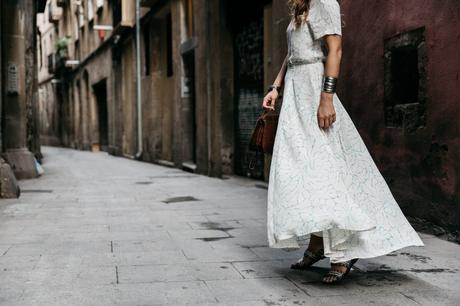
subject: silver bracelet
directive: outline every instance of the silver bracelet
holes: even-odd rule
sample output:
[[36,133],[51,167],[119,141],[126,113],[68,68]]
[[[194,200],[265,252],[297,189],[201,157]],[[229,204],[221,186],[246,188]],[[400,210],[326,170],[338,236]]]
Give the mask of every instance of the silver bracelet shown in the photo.
[[328,93],[335,93],[336,91],[338,79],[334,77],[328,76],[326,77],[324,77],[323,86],[323,87],[322,91]]

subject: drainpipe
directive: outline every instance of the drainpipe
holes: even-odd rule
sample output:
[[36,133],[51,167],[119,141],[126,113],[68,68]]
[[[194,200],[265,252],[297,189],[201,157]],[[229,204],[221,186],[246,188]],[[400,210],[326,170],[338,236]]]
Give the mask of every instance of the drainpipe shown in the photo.
[[211,64],[212,56],[210,40],[211,34],[211,28],[210,24],[211,16],[211,10],[209,0],[206,3],[206,13],[207,17],[206,28],[206,39],[207,37],[206,46],[206,88],[207,102],[206,107],[207,139],[207,170],[208,176],[213,176],[212,161],[212,117],[212,100],[211,93],[212,88],[211,84],[212,80],[211,73]]
[[140,39],[140,0],[136,0],[136,34],[136,92],[137,114],[137,128],[138,150],[135,156],[137,160],[140,159],[143,153],[143,142],[142,119],[142,104],[141,81],[141,76]]

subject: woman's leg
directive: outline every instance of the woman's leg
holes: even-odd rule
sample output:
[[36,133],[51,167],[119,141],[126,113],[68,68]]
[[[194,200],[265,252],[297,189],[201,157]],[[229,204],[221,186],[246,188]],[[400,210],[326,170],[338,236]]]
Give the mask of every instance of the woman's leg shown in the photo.
[[322,232],[315,232],[310,235],[310,240],[308,248],[310,251],[315,253],[316,252],[323,249],[323,243]]
[[291,269],[303,270],[307,269],[315,263],[320,260],[324,258],[323,238],[321,233],[314,233],[310,236],[310,240],[308,248],[304,251],[304,256],[295,263],[291,265]]

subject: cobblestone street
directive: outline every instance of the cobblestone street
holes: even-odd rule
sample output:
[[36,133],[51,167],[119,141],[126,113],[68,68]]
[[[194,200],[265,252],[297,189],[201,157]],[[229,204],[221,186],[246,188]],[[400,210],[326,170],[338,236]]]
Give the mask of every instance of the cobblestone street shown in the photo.
[[380,258],[360,261],[343,286],[326,286],[321,283],[321,276],[326,272],[327,262],[323,262],[309,273],[289,270],[289,265],[300,257],[303,250],[288,252],[268,248],[266,237],[266,191],[263,183],[243,178],[233,177],[222,180],[99,153],[84,152],[67,149],[43,147],[45,175],[38,179],[21,181],[22,194],[19,200],[0,200],[0,305],[309,305],[460,305],[460,256],[460,246],[422,233],[426,247],[405,249]]

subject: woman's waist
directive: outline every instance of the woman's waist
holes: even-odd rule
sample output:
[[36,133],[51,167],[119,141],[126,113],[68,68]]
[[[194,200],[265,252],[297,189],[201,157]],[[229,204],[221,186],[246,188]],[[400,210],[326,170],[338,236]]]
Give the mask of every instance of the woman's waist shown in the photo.
[[287,66],[290,67],[306,65],[321,64],[323,64],[325,60],[325,58],[323,57],[313,57],[309,58],[299,57],[289,57],[287,60]]

